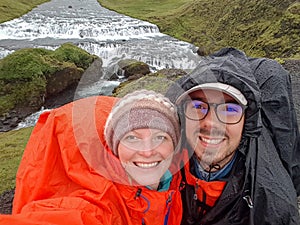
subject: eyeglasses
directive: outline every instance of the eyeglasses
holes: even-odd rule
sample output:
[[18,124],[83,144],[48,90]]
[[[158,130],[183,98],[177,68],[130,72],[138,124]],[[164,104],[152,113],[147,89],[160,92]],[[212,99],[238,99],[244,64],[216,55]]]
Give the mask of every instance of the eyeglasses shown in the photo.
[[248,106],[241,105],[234,103],[222,103],[218,104],[214,103],[208,103],[198,100],[189,100],[191,101],[186,101],[184,105],[184,112],[186,117],[192,120],[197,120],[195,121],[203,120],[206,116],[211,108],[213,107],[215,112],[216,116],[220,122],[227,124],[235,124],[239,122],[242,118],[247,107]]

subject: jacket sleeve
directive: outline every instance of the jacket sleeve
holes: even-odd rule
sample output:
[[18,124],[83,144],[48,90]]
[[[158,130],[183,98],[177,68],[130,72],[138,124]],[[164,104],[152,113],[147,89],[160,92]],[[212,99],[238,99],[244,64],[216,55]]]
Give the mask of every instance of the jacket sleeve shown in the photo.
[[299,130],[297,122],[296,113],[294,106],[292,92],[292,87],[289,73],[278,63],[274,60],[263,58],[255,58],[250,59],[251,65],[256,79],[260,88],[262,97],[262,119],[265,126],[269,129],[271,136],[284,167],[286,168],[292,179],[298,195],[300,195],[300,147],[299,143],[300,141]]
[[283,224],[288,225],[298,225],[300,220],[297,204],[297,198],[295,189],[293,187],[292,182],[286,170],[283,166],[279,157],[279,156],[275,150],[275,147],[267,129],[263,127],[262,134],[258,139],[257,146],[255,142],[250,143],[251,155],[253,155],[252,167],[255,174],[252,178],[254,188],[253,191],[254,196],[253,203],[254,201],[253,214],[254,224],[266,224],[279,225]]
[[19,213],[24,205],[35,200],[49,198],[54,196],[61,192],[60,187],[70,185],[67,189],[76,189],[77,185],[69,181],[67,175],[63,172],[64,170],[63,162],[61,157],[60,148],[57,135],[58,131],[56,125],[58,119],[55,116],[55,111],[46,112],[41,115],[36,125],[26,146],[18,171],[16,177],[16,189],[13,204],[13,213]]
[[[106,179],[99,175],[91,166],[96,157],[101,160],[101,166],[107,169],[109,154],[104,149],[103,127],[115,99],[111,97],[98,96],[93,98],[82,99],[59,108],[43,113],[40,117],[30,137],[25,149],[16,177],[16,189],[13,204],[13,214],[20,213],[25,205],[31,202],[39,200],[69,196],[78,190],[100,192],[105,186]],[[86,149],[90,150],[89,155],[85,157]]]

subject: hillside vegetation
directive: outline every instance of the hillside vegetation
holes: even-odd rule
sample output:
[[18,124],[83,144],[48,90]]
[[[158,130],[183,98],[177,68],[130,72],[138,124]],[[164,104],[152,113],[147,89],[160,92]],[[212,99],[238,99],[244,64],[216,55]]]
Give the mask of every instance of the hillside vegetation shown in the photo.
[[158,25],[161,32],[177,38],[194,44],[199,47],[201,54],[206,54],[225,46],[231,46],[243,50],[249,55],[260,57],[279,58],[300,58],[300,2],[293,0],[250,0],[246,1],[242,0],[225,0],[221,1],[217,0],[150,0],[98,0],[102,6],[133,17],[149,21]]
[[30,128],[26,128],[18,130],[14,130],[9,132],[4,133],[0,133],[0,190],[0,194],[5,191],[11,189],[15,187],[15,183],[16,173],[25,147],[31,133],[33,129],[31,126]]
[[47,84],[52,77],[59,71],[62,71],[67,68],[73,68],[74,72],[70,74],[71,79],[76,76],[77,72],[79,74],[77,79],[80,79],[81,74],[88,68],[91,63],[95,60],[96,56],[91,54],[72,44],[67,43],[62,45],[54,51],[40,48],[26,49],[26,48],[18,50],[0,60],[0,115],[2,116],[10,110],[18,108],[18,107],[31,106],[37,110],[40,108],[47,94]]
[[12,0],[0,0],[0,23],[19,17],[24,14],[25,14],[31,10],[38,5],[43,3],[46,2],[51,1],[49,0]]

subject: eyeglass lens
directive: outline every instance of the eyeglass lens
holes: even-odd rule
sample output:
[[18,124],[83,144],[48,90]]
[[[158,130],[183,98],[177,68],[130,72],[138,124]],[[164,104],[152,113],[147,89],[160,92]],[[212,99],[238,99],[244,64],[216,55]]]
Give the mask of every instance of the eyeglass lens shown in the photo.
[[233,124],[238,123],[241,119],[242,118],[244,109],[241,105],[234,103],[222,103],[218,104],[212,103],[208,103],[198,100],[190,100],[192,101],[187,101],[185,104],[185,116],[192,120],[201,120],[205,118],[205,117],[208,113],[211,107],[213,107],[217,117],[220,122],[228,124]]

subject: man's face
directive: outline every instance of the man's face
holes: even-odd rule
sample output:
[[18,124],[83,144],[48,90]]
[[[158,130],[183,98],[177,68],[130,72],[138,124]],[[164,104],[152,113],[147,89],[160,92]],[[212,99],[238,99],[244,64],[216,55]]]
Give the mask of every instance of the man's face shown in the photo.
[[[234,124],[227,124],[220,122],[216,116],[215,108],[210,106],[210,110],[204,119],[198,121],[192,120],[186,117],[186,134],[188,142],[195,152],[198,158],[200,163],[205,170],[209,170],[209,166],[218,164],[222,168],[229,162],[238,146],[240,142],[244,124],[244,115],[238,123]],[[190,94],[190,99],[197,99],[203,101],[203,102],[219,104],[219,103],[236,102],[232,97],[219,91],[213,90],[199,90]]]

